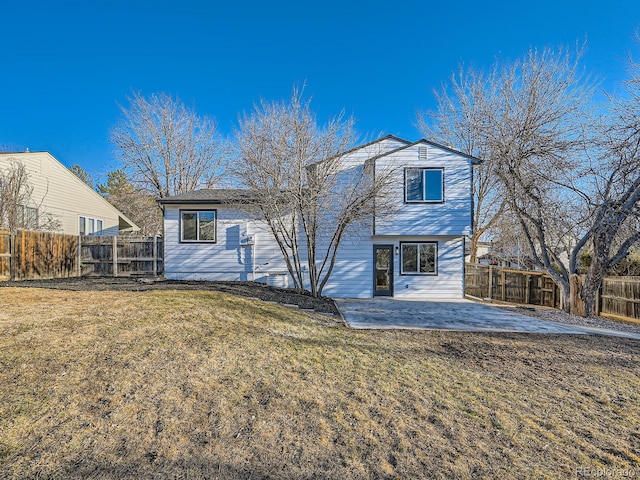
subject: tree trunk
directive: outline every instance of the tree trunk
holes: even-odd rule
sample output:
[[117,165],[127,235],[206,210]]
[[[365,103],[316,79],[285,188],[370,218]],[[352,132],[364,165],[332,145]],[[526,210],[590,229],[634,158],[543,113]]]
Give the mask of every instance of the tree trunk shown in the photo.
[[595,305],[598,292],[602,284],[606,271],[606,267],[596,258],[594,258],[588,270],[583,287],[582,288],[581,297],[584,304],[584,309],[583,316],[587,317],[594,315]]
[[582,295],[583,288],[582,281],[580,276],[576,274],[572,274],[570,278],[570,304],[569,313],[581,316],[585,316],[585,304],[583,300]]
[[562,281],[558,284],[560,291],[560,308],[564,311],[568,313],[570,312],[571,304],[571,282]]
[[477,255],[479,239],[479,235],[475,234],[470,237],[470,263],[474,264],[477,263]]

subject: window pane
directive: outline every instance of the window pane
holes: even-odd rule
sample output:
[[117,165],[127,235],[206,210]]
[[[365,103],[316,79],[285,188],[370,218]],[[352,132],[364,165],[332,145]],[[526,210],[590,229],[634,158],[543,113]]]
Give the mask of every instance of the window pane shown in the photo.
[[425,184],[426,185],[425,192],[425,201],[443,201],[443,190],[442,186],[443,178],[443,170],[424,170]]
[[96,233],[101,234],[102,234],[103,226],[103,221],[101,220],[97,220],[97,229]]
[[200,231],[199,240],[204,241],[215,241],[215,211],[207,211],[205,212],[199,212],[199,225]]
[[182,240],[197,240],[197,214],[194,212],[182,212]]
[[403,272],[408,273],[418,273],[418,257],[417,259],[418,251],[417,244],[406,244],[402,246],[402,258]]
[[423,201],[423,179],[422,170],[418,169],[406,169],[405,173],[406,189],[406,201]]
[[25,207],[25,224],[28,228],[33,229],[37,229],[38,225],[38,212],[37,208],[29,207]]
[[79,235],[86,235],[86,221],[85,217],[81,217],[83,216],[79,217]]
[[95,220],[91,218],[89,218],[88,221],[87,233],[90,235],[94,234],[95,230]]
[[435,273],[435,262],[436,248],[435,244],[420,244],[420,273]]
[[376,248],[376,263],[375,267],[376,283],[375,288],[378,290],[390,290],[390,259],[391,251],[387,248]]

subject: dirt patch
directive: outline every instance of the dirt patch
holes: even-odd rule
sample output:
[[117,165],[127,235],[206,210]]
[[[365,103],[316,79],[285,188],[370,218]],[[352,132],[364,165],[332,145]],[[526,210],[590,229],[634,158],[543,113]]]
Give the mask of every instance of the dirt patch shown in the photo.
[[79,291],[139,291],[162,290],[191,290],[218,291],[286,305],[294,305],[301,309],[312,310],[316,312],[340,315],[333,300],[328,297],[315,298],[309,292],[275,287],[260,283],[253,282],[229,281],[184,281],[168,280],[161,278],[101,277],[76,277],[74,278],[18,281],[14,282],[0,282],[0,287],[24,287]]

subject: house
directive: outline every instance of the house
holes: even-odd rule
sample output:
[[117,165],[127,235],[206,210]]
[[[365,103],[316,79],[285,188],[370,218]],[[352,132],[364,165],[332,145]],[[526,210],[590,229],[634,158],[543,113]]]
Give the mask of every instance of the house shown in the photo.
[[139,230],[135,224],[86,184],[48,152],[25,152],[21,153],[0,153],[0,169],[4,170],[9,169],[14,162],[23,163],[28,175],[28,182],[33,190],[27,205],[22,205],[26,222],[31,229],[53,229],[62,233],[73,235],[116,235]]
[[[449,148],[424,140],[410,142],[391,135],[346,152],[341,159],[346,168],[373,165],[373,172],[389,167],[394,171],[392,193],[395,204],[392,215],[376,215],[370,227],[351,232],[341,243],[333,272],[323,292],[326,296],[347,298],[367,298],[375,296],[391,296],[401,298],[462,298],[464,294],[464,274],[465,236],[472,232],[472,168],[479,160]],[[212,189],[196,191],[160,200],[164,211],[165,277],[172,279],[213,280],[254,280],[287,285],[287,270],[280,250],[268,228],[257,212],[253,214],[245,206],[252,204],[249,191]]]

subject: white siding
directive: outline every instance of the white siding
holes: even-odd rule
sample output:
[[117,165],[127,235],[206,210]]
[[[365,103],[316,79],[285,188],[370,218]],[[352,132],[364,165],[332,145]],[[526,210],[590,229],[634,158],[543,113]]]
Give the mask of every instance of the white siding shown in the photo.
[[[165,277],[172,279],[211,280],[251,280],[255,261],[256,279],[260,281],[266,281],[265,274],[287,272],[286,265],[275,241],[266,224],[253,218],[245,212],[219,205],[166,205],[164,219],[165,263]],[[180,243],[179,210],[197,210],[200,209],[217,209],[216,243]],[[240,246],[240,232],[246,230],[255,236],[255,246]]]
[[[409,147],[393,138],[355,150],[343,158],[341,177],[348,178],[352,171],[359,169],[370,156],[385,154],[376,161],[376,168],[396,167],[394,191],[397,209],[392,217],[377,217],[374,237],[371,227],[362,226],[353,229],[343,240],[339,248],[333,272],[323,291],[323,295],[340,298],[369,298],[373,296],[373,244],[394,245],[394,296],[399,298],[430,299],[463,297],[464,271],[464,235],[471,231],[471,163],[469,159],[448,150],[421,143]],[[251,261],[256,263],[259,281],[262,273],[277,273],[287,270],[276,242],[264,222],[252,218],[246,213],[222,205],[165,205],[165,276],[175,279],[251,280]],[[428,167],[445,168],[445,202],[441,204],[404,204],[404,171],[404,167]],[[192,244],[179,242],[179,211],[181,209],[214,209],[218,211],[217,244]],[[395,248],[408,241],[438,242],[438,271],[436,275],[400,275],[400,255],[395,253]],[[255,248],[240,246],[239,235],[245,227],[257,236]],[[420,158],[418,148],[427,146],[427,158]],[[317,251],[322,252],[322,243],[327,240],[321,235]]]
[[338,298],[369,298],[373,296],[373,260],[372,239],[368,230],[363,229],[353,234],[346,236],[339,247],[334,268],[328,282],[323,290],[323,295]]
[[[393,243],[399,246],[399,242],[412,242],[435,241],[438,245],[438,254],[437,275],[402,275],[400,267],[401,255],[394,255],[394,297],[409,299],[431,299],[464,298],[464,244],[463,237],[440,237],[436,236],[416,237],[394,237]],[[389,238],[380,239],[379,243],[384,243],[385,239],[388,243]]]
[[29,153],[12,153],[0,154],[0,168],[8,168],[12,160],[22,162],[28,171],[30,184],[33,188],[32,201],[32,206],[39,208],[39,215],[51,214],[61,223],[61,232],[73,235],[79,235],[79,216],[103,221],[103,232],[95,232],[105,235],[117,235],[119,231],[119,212],[103,198],[80,180],[74,174],[47,152],[31,152]]
[[[465,157],[427,144],[428,157],[419,159],[419,149],[426,145],[418,144],[384,156],[376,161],[376,170],[382,171],[393,168],[394,184],[392,196],[396,203],[394,211],[387,216],[381,211],[376,220],[375,234],[380,235],[467,235],[471,233],[471,161]],[[444,203],[405,203],[404,178],[404,171],[406,167],[429,168],[444,168]]]
[[[419,236],[363,237],[345,239],[339,250],[335,268],[329,281],[323,291],[323,295],[338,298],[369,298],[373,296],[373,245],[394,245],[394,298],[422,299],[463,298],[464,294],[464,243],[462,237],[440,236]],[[401,275],[400,254],[395,254],[395,247],[400,247],[400,242],[438,242],[438,275]]]

